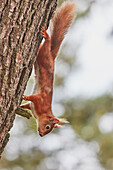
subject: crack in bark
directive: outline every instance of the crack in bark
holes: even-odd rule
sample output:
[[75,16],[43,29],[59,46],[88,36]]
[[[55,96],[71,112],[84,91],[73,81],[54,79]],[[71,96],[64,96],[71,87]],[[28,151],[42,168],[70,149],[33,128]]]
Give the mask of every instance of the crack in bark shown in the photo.
[[2,17],[6,8],[8,4],[8,0],[6,1],[6,5],[5,3],[4,6],[1,12],[0,22],[2,19]]

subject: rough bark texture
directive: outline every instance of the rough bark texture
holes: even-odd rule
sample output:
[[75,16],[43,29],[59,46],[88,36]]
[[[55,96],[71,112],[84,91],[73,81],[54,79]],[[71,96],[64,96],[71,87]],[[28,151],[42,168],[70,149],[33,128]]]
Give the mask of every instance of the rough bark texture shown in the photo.
[[50,19],[56,7],[57,0],[6,0],[0,0],[0,156],[3,151],[9,139],[9,132],[12,126],[13,126],[13,122],[15,117],[15,109],[19,106],[21,102],[21,98],[23,94],[29,77],[31,72],[36,55],[41,39],[40,30],[40,26],[44,25],[48,25]]

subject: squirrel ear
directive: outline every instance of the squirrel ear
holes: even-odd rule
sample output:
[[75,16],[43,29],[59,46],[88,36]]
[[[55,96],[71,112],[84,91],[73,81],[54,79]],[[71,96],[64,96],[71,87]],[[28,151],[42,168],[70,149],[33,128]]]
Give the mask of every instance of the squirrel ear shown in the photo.
[[66,119],[60,118],[54,118],[53,123],[69,123]]
[[56,124],[55,123],[54,128],[63,128],[63,126],[58,124]]
[[54,124],[59,123],[59,119],[55,118],[54,117],[53,122]]

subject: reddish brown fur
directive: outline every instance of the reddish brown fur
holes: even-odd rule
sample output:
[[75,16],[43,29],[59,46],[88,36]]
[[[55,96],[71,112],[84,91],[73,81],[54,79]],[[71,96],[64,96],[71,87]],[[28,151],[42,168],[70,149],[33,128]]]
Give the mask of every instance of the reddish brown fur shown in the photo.
[[[55,127],[62,127],[57,124],[58,123],[68,123],[64,120],[60,120],[54,117],[51,107],[52,101],[53,89],[54,69],[54,65],[55,59],[59,49],[61,43],[67,30],[71,24],[74,17],[75,8],[75,4],[70,2],[65,2],[56,12],[52,20],[51,31],[51,39],[49,36],[47,32],[46,31],[46,26],[41,28],[41,33],[43,36],[45,40],[44,44],[39,47],[39,51],[38,51],[36,60],[34,65],[35,71],[35,85],[34,94],[30,96],[23,96],[24,101],[25,100],[30,101],[34,104],[31,104],[33,105],[27,104],[21,106],[25,108],[31,109],[35,118],[38,119],[39,124],[38,127],[39,133],[42,137],[43,136],[50,132]],[[47,129],[47,126],[49,126],[49,129]]]
[[51,41],[51,50],[53,58],[55,59],[55,57],[56,57],[60,46],[63,39],[64,39],[64,35],[65,35],[72,22],[75,17],[75,10],[76,6],[73,2],[67,1],[63,3],[61,7],[57,9],[51,23],[50,24]]

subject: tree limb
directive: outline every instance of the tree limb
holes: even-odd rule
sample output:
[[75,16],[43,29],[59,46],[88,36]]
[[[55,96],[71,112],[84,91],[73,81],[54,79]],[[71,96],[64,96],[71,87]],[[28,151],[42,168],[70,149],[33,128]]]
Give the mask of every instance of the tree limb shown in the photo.
[[31,112],[30,110],[21,108],[22,107],[18,107],[15,111],[16,114],[26,118],[29,119],[32,117]]

